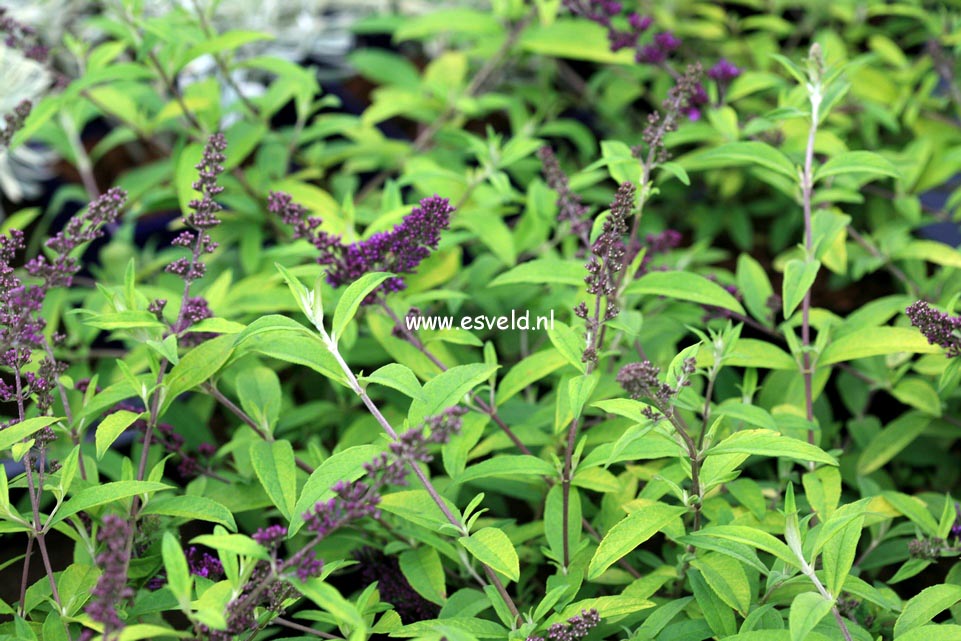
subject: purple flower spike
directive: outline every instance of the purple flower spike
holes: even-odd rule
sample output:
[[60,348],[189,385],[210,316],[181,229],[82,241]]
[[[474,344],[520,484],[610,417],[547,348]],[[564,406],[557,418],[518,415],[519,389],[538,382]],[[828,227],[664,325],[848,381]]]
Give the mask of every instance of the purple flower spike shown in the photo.
[[741,74],[741,69],[726,59],[723,58],[707,71],[707,76],[720,83],[724,83],[729,82]]
[[188,284],[203,277],[206,272],[206,265],[199,259],[203,254],[212,253],[219,245],[211,239],[208,230],[220,224],[217,214],[224,209],[213,199],[224,190],[217,182],[219,176],[224,170],[226,140],[223,134],[219,133],[210,136],[203,152],[201,161],[195,166],[199,173],[198,180],[193,183],[193,188],[201,194],[201,198],[189,201],[190,213],[184,216],[184,222],[190,229],[183,231],[171,244],[193,249],[191,257],[178,259],[168,265],[165,270],[183,278]]
[[[555,623],[547,629],[546,641],[576,641],[587,636],[593,628],[600,624],[600,616],[597,610],[593,608],[589,610],[582,610],[580,615],[569,618],[566,623]],[[545,637],[531,636],[526,641],[545,641]]]
[[130,527],[126,520],[112,514],[104,517],[97,536],[98,541],[104,544],[105,548],[97,557],[96,561],[102,572],[95,587],[91,590],[92,600],[85,609],[91,618],[104,625],[103,638],[110,638],[118,631],[125,627],[116,610],[117,603],[133,598],[134,592],[127,584],[127,571],[130,555],[128,543],[131,533]]
[[940,312],[932,308],[924,301],[918,301],[907,308],[906,313],[913,326],[917,327],[932,345],[938,345],[946,349],[948,358],[961,356],[961,318]]
[[[414,274],[421,262],[437,249],[440,241],[440,232],[449,228],[451,214],[455,211],[447,199],[436,196],[424,199],[390,231],[376,233],[368,239],[347,245],[343,244],[340,237],[318,229],[323,221],[316,217],[309,217],[305,208],[294,202],[288,194],[271,192],[268,199],[268,210],[281,216],[284,222],[294,228],[294,238],[308,239],[319,251],[318,263],[327,266],[327,282],[334,287],[352,283],[368,272],[387,271],[399,274]],[[402,278],[398,276],[388,279],[364,300],[364,304],[371,304],[384,294],[403,290],[406,286]]]
[[32,109],[32,103],[28,100],[23,100],[15,107],[13,112],[3,116],[5,123],[5,128],[0,133],[0,148],[5,148],[9,146],[13,137],[23,126]]
[[642,16],[634,11],[628,17],[628,21],[631,27],[638,32],[644,32],[652,25],[653,21],[651,17],[647,16]]

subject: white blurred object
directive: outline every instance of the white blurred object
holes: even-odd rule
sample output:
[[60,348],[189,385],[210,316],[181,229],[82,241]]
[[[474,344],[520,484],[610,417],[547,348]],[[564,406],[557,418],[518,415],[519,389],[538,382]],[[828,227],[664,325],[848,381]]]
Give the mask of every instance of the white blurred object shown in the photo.
[[[26,198],[34,198],[41,193],[41,182],[51,177],[48,166],[56,157],[55,153],[22,145],[12,151],[6,149],[0,150],[0,189],[9,201],[17,203]],[[42,64],[26,58],[19,52],[0,44],[0,114],[9,114],[22,100],[29,100],[35,105],[51,85],[51,76]]]

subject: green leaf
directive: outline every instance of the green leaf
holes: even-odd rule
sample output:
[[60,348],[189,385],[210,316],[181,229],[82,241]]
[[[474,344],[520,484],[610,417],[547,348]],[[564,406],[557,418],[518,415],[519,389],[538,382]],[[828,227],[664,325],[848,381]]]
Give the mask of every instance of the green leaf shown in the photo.
[[547,349],[524,358],[510,369],[500,382],[496,396],[497,404],[500,405],[535,382],[554,372],[569,361],[556,349]]
[[591,560],[588,571],[588,579],[593,580],[600,576],[612,565],[651,537],[672,521],[687,511],[685,508],[672,506],[661,503],[656,503],[631,513],[612,527],[602,539]]
[[794,181],[798,181],[798,173],[793,162],[782,152],[766,143],[754,141],[743,141],[723,144],[717,147],[701,152],[692,153],[681,159],[678,163],[688,170],[699,170],[750,165],[756,165],[781,174]]
[[254,471],[272,502],[289,522],[292,518],[297,500],[296,467],[293,449],[289,441],[282,440],[271,442],[257,441],[250,447],[250,460]]
[[59,510],[48,520],[47,529],[72,515],[91,508],[137,495],[157,492],[174,488],[172,486],[156,482],[140,481],[116,481],[90,487],[83,489],[70,499],[63,503]]
[[748,254],[741,254],[738,258],[736,274],[736,283],[744,298],[744,303],[752,316],[763,323],[767,323],[772,315],[767,303],[773,294],[773,289],[767,274],[758,261]]
[[877,435],[872,439],[858,457],[857,471],[859,475],[867,475],[879,469],[891,460],[923,433],[931,421],[931,417],[916,411],[909,411],[890,423]]
[[579,286],[583,285],[586,273],[583,262],[571,260],[564,260],[552,258],[542,258],[524,262],[501,274],[488,284],[489,287],[522,283],[527,284],[542,284],[553,283]]
[[583,337],[579,336],[575,330],[562,322],[556,322],[548,331],[548,336],[551,342],[557,350],[567,361],[570,364],[583,373],[586,371],[582,358],[585,345]]
[[139,513],[146,515],[160,515],[177,517],[189,520],[201,520],[213,523],[218,523],[231,530],[237,529],[233,514],[228,508],[218,502],[206,497],[194,495],[162,495],[152,499]]
[[550,25],[537,24],[527,28],[520,38],[519,47],[525,51],[554,58],[564,58],[602,63],[623,64],[633,64],[633,54],[629,51],[612,52],[608,44],[605,31],[602,27],[589,21],[569,18],[559,18]]
[[31,436],[40,430],[62,419],[58,417],[49,417],[46,416],[27,419],[14,424],[0,431],[0,450],[5,450]]
[[742,616],[746,616],[750,608],[752,597],[752,592],[748,577],[741,563],[730,556],[718,553],[707,553],[697,557],[691,562],[691,566],[699,570],[707,583],[722,601],[739,612]]
[[528,455],[517,455],[503,454],[469,466],[463,473],[454,479],[455,483],[462,484],[483,478],[498,477],[533,476],[554,476],[556,471],[552,464],[537,457]]
[[891,391],[892,395],[903,403],[920,410],[929,416],[938,417],[942,414],[941,402],[937,390],[925,380],[919,377],[908,376],[900,380]]
[[237,376],[236,381],[237,394],[242,407],[246,413],[254,419],[265,433],[271,434],[280,414],[282,395],[280,383],[278,376],[272,369],[261,366],[245,367]]
[[777,424],[772,415],[766,410],[760,407],[753,405],[747,405],[736,400],[716,407],[712,412],[712,416],[727,416],[733,419],[742,421],[746,423],[770,430],[777,430]]
[[818,168],[814,174],[814,181],[817,182],[827,177],[836,175],[853,173],[858,174],[870,174],[874,176],[888,176],[899,178],[900,174],[891,162],[878,154],[866,151],[850,151],[836,155]]
[[[382,497],[379,507],[385,511],[396,515],[411,522],[427,528],[431,530],[435,530],[444,525],[450,525],[449,521],[429,493],[425,490],[405,490],[388,494]],[[456,517],[459,513],[458,509],[447,499],[443,499],[448,509]]]
[[183,356],[178,364],[172,368],[166,379],[166,387],[167,391],[162,407],[161,414],[180,394],[193,389],[208,380],[220,369],[230,356],[234,348],[235,337],[231,335],[223,335],[203,342]]
[[347,387],[343,373],[333,356],[316,331],[312,331],[295,321],[286,317],[277,315],[270,315],[257,319],[236,337],[234,358],[238,358],[244,353],[253,352],[288,362],[306,366]]
[[585,405],[593,393],[598,383],[598,376],[595,374],[589,375],[585,374],[580,376],[575,376],[568,381],[568,395],[571,406],[572,415],[576,418],[580,416]]
[[687,536],[691,538],[698,538],[702,537],[723,539],[745,544],[772,555],[795,568],[799,562],[786,544],[770,534],[752,527],[742,526],[718,525],[716,526],[709,526]]
[[303,486],[290,520],[289,536],[294,536],[304,524],[302,515],[318,502],[327,500],[334,495],[330,488],[340,480],[352,482],[365,474],[364,464],[370,461],[383,451],[383,448],[375,445],[358,445],[335,453],[325,459],[314,471]]
[[433,603],[443,606],[446,601],[446,586],[444,570],[437,550],[427,546],[421,546],[411,550],[407,550],[399,555],[399,564],[401,570],[413,589],[424,598]]
[[900,641],[905,634],[927,623],[940,613],[961,601],[961,586],[949,584],[929,586],[910,599],[905,605],[894,626],[894,637]]
[[961,637],[961,625],[944,623],[940,624],[931,624],[912,629],[897,638],[897,641],[955,641]]
[[270,40],[275,37],[268,33],[249,31],[235,30],[219,34],[190,48],[178,62],[174,73],[178,72],[191,61],[203,55],[216,55],[220,53],[233,50],[250,43],[262,40]]
[[920,499],[905,494],[892,491],[885,491],[881,494],[888,503],[892,505],[895,509],[920,527],[925,534],[931,537],[937,536],[938,530],[938,524],[929,511],[925,503]]
[[742,314],[747,313],[738,301],[720,285],[702,276],[687,272],[674,271],[668,272],[652,271],[631,283],[626,289],[626,294],[658,295],[722,308]]
[[472,616],[454,616],[441,619],[420,621],[409,624],[391,632],[390,637],[426,639],[437,639],[446,637],[451,641],[472,641],[476,639],[493,639],[501,641],[509,637],[509,630],[503,626],[493,621]]
[[832,341],[822,352],[818,359],[818,365],[824,365],[881,355],[904,352],[911,353],[939,353],[943,351],[941,347],[929,344],[926,338],[916,329],[899,327],[867,327],[847,334]]
[[120,410],[110,414],[104,418],[96,428],[96,443],[97,459],[102,458],[105,452],[122,433],[132,424],[144,414],[125,410]]
[[459,542],[479,561],[499,573],[516,582],[520,579],[519,561],[516,550],[510,540],[504,532],[494,527],[485,527],[464,537],[459,538]]
[[806,592],[795,597],[791,605],[789,619],[790,637],[791,641],[805,641],[808,635],[831,610],[833,603],[815,592]]
[[782,286],[782,292],[783,314],[785,318],[790,318],[793,313],[813,284],[817,276],[820,266],[820,262],[816,260],[806,261],[799,259],[792,259],[786,264]]
[[737,431],[707,451],[707,456],[738,453],[790,459],[802,462],[810,461],[832,465],[838,465],[837,460],[818,447],[803,441],[786,436],[772,430],[761,429]]
[[130,329],[160,329],[164,327],[153,314],[145,311],[126,310],[126,311],[98,314],[84,320],[84,325],[108,331]]
[[422,386],[413,371],[407,366],[396,363],[389,363],[369,375],[364,376],[359,379],[362,384],[374,383],[397,390],[411,398],[424,400]]
[[166,531],[163,536],[162,545],[162,556],[167,576],[168,586],[183,607],[191,601],[192,580],[185,555],[177,539],[170,531]]
[[[727,366],[750,367],[769,369],[790,370],[797,370],[798,366],[795,360],[787,353],[777,346],[767,341],[749,338],[739,338],[732,353],[725,355],[723,363]],[[709,367],[714,364],[713,346],[703,343],[697,355],[697,364],[701,367]]]
[[961,251],[949,245],[938,241],[917,239],[913,239],[903,247],[893,252],[892,257],[896,259],[919,259],[949,267],[961,268]]
[[840,594],[841,590],[854,562],[863,526],[864,514],[855,517],[825,543],[822,552],[822,565],[826,579],[826,587],[831,594]]
[[426,417],[436,415],[447,408],[462,402],[464,397],[476,386],[487,380],[499,366],[495,364],[485,364],[477,363],[453,367],[435,376],[424,385],[422,399],[414,399],[411,404],[408,416],[408,420],[411,426],[419,425]]
[[688,574],[693,594],[706,622],[717,638],[727,638],[736,631],[736,623],[733,610],[717,596],[714,590],[710,588],[700,572],[695,569],[691,569]]
[[194,537],[191,542],[209,547],[215,550],[229,552],[267,561],[271,556],[267,549],[252,538],[242,534],[209,534]]
[[422,39],[444,33],[459,33],[472,34],[499,33],[502,28],[493,12],[464,8],[451,8],[440,10],[431,11],[415,17],[409,17],[402,21],[393,33],[393,42],[401,42],[413,39]]
[[349,285],[339,300],[335,309],[331,332],[331,340],[336,344],[349,323],[353,318],[363,301],[382,283],[394,275],[387,272],[372,272],[366,274]]

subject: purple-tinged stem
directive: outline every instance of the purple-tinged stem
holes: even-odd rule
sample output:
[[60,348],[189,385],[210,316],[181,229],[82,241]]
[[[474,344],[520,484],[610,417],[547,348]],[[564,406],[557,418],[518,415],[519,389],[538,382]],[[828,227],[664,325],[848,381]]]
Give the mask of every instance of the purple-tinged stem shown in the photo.
[[[367,394],[365,389],[360,385],[352,370],[344,360],[337,348],[324,333],[324,338],[328,345],[330,351],[347,378],[349,385],[360,398],[375,419],[392,440],[397,441],[399,436]],[[430,480],[415,462],[407,461],[410,467],[447,520],[452,525],[464,536],[468,535],[467,527],[451,511]],[[505,604],[517,621],[521,621],[521,616],[517,608],[500,579],[488,565],[481,563],[490,581],[502,598]]]

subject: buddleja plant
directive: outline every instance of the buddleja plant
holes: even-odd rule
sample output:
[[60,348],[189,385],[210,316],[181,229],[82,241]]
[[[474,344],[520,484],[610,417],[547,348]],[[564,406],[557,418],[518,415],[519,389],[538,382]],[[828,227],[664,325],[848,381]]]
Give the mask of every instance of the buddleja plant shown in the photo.
[[[433,45],[423,70],[396,52],[359,48],[350,62],[376,86],[359,115],[321,93],[314,68],[247,53],[243,46],[271,34],[214,30],[205,4],[153,14],[138,2],[112,3],[90,21],[99,41],[70,37],[53,51],[81,70],[6,118],[2,144],[46,143],[76,169],[77,182],[60,187],[47,211],[24,210],[6,223],[0,243],[0,398],[4,403],[0,512],[6,549],[24,551],[9,564],[0,635],[19,639],[286,638],[569,641],[580,639],[779,641],[954,639],[959,636],[961,514],[954,500],[961,350],[957,249],[911,234],[933,218],[950,218],[955,192],[933,213],[922,197],[951,178],[928,155],[953,168],[958,125],[944,115],[958,95],[951,50],[956,16],[903,5],[821,9],[787,6],[756,14],[685,2],[650,10],[609,1],[494,2],[490,12],[458,7],[411,19],[376,15],[354,31]],[[432,317],[506,317],[519,310],[554,319],[547,329],[471,331],[426,324]],[[46,55],[34,32],[3,15],[7,45]],[[137,244],[157,214],[171,220],[169,235]],[[74,200],[84,204],[57,233],[45,232]],[[260,73],[267,89],[254,96],[236,78]],[[91,148],[82,134],[95,124],[109,132]],[[202,57],[213,75],[183,82]],[[104,180],[110,158],[133,168]],[[387,136],[418,122],[409,144]]]

